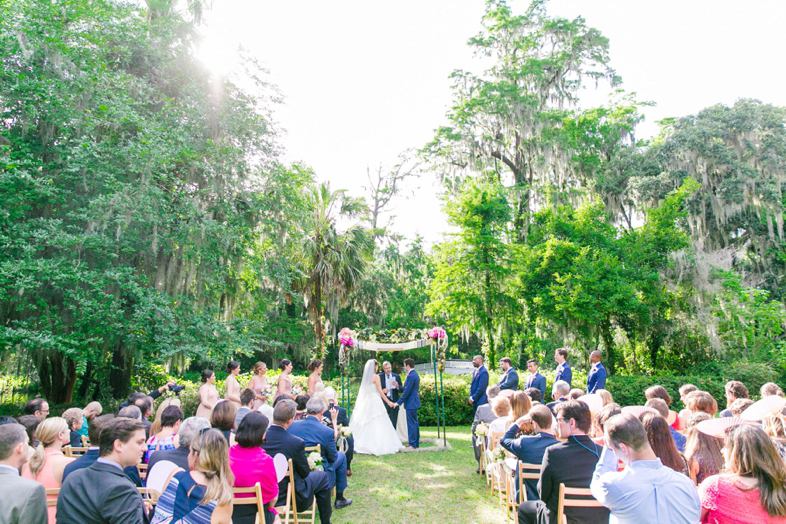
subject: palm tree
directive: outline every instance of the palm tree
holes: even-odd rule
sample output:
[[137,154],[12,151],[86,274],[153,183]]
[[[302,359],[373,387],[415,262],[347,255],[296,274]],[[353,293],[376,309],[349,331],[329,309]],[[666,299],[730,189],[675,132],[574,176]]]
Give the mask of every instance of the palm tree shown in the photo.
[[355,198],[346,194],[346,190],[331,191],[326,181],[311,189],[307,197],[309,213],[304,224],[303,259],[302,264],[303,272],[299,287],[303,292],[309,316],[314,326],[320,357],[324,356],[324,329],[322,319],[326,309],[331,318],[337,318],[339,307],[344,305],[349,294],[361,279],[373,250],[373,237],[369,230],[356,223],[340,233],[336,223],[365,218],[369,211],[363,198]]

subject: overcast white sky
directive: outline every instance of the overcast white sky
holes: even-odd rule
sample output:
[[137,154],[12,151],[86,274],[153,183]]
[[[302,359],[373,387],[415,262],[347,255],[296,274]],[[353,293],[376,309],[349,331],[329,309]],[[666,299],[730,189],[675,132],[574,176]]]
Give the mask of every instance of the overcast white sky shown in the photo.
[[[361,196],[367,167],[392,166],[402,151],[423,146],[442,123],[452,100],[448,76],[455,68],[481,72],[484,66],[473,57],[465,41],[479,32],[484,6],[483,0],[399,0],[395,2],[344,1],[216,0],[207,16],[216,68],[231,63],[227,55],[238,42],[254,53],[271,72],[271,79],[286,97],[275,118],[287,132],[282,139],[289,161],[301,160],[313,168],[318,178]],[[552,0],[547,7],[551,14],[571,18],[580,16],[610,39],[612,65],[623,79],[623,88],[658,105],[645,111],[646,120],[636,134],[641,139],[657,131],[655,121],[665,117],[689,115],[715,103],[731,104],[740,97],[755,98],[786,107],[786,88],[782,54],[786,48],[786,2],[779,0]],[[394,229],[411,238],[418,232],[432,242],[439,240],[448,227],[436,198],[437,188],[427,176],[414,197],[398,202]],[[593,90],[581,98],[587,107],[605,101],[606,92]],[[509,3],[518,14],[524,11],[529,1],[514,0]]]

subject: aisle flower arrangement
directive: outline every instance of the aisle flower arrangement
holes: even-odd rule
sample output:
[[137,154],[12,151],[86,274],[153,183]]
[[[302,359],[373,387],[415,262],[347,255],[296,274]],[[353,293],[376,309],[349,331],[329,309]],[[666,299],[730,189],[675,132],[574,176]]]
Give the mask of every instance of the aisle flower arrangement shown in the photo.
[[308,463],[311,471],[323,471],[322,461],[322,457],[320,453],[315,451],[310,453],[307,457]]

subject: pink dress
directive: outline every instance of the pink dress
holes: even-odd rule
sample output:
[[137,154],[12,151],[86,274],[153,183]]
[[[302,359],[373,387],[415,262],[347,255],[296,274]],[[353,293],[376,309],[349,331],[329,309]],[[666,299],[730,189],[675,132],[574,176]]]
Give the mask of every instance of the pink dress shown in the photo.
[[[218,401],[219,397],[217,389],[211,384],[204,384],[200,389],[200,396],[203,388],[207,388],[207,401],[214,406]],[[210,420],[212,412],[212,408],[209,408],[200,402],[200,403],[196,411],[196,416],[206,418]]]
[[[261,378],[254,376],[249,383],[248,387],[254,391],[256,395],[262,395],[264,390],[267,386],[266,376]],[[252,410],[256,410],[262,405],[262,401],[258,399],[255,399],[252,406]]]
[[[229,394],[239,398],[240,394],[240,388],[239,384],[234,376],[228,376],[225,382],[226,388],[226,396],[228,401]],[[238,410],[241,406],[239,401],[230,400],[236,407]]]
[[770,517],[760,504],[758,489],[740,489],[733,476],[726,475],[713,475],[702,482],[698,489],[702,508],[709,510],[702,523],[713,524],[747,524],[751,523],[764,524],[786,524],[786,517]]
[[[61,484],[57,482],[53,475],[51,458],[54,456],[64,456],[63,452],[57,449],[45,450],[46,458],[43,466],[36,477],[33,476],[28,463],[23,468],[22,476],[26,478],[34,480],[44,485],[45,489],[61,488]],[[47,511],[49,524],[55,524],[55,520],[56,506],[48,506]],[[56,499],[58,496],[51,495],[47,495],[47,499]]]
[[291,395],[292,393],[292,382],[290,378],[280,375],[278,380],[277,389],[274,400],[280,396],[284,396],[281,392]]

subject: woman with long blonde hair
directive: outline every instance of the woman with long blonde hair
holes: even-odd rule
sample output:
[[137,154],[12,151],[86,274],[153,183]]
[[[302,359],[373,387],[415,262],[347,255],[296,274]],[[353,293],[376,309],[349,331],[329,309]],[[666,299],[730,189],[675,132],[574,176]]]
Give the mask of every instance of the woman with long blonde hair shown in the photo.
[[165,408],[171,405],[174,405],[181,408],[181,400],[177,397],[170,397],[163,400],[158,407],[155,414],[154,420],[150,428],[149,434],[152,436],[159,433],[162,429],[161,417],[163,412]]
[[[35,432],[35,437],[38,443],[34,453],[22,471],[22,476],[36,481],[44,485],[46,489],[60,488],[62,483],[64,468],[75,459],[64,456],[62,449],[63,445],[68,445],[70,437],[70,432],[67,421],[60,417],[50,417],[39,424]],[[55,524],[55,506],[47,507],[49,523]]]
[[773,443],[763,430],[753,425],[743,424],[727,431],[723,450],[726,458],[726,468],[725,473],[711,476],[702,482],[698,489],[702,507],[701,522],[724,523],[738,523],[749,522],[786,523],[786,471]]
[[[233,505],[232,486],[235,480],[229,465],[228,443],[219,430],[210,429],[192,439],[188,460],[191,471],[177,470],[170,480],[159,499],[151,524],[177,524],[181,523],[196,524],[231,524]],[[183,519],[187,514],[188,520]]]

